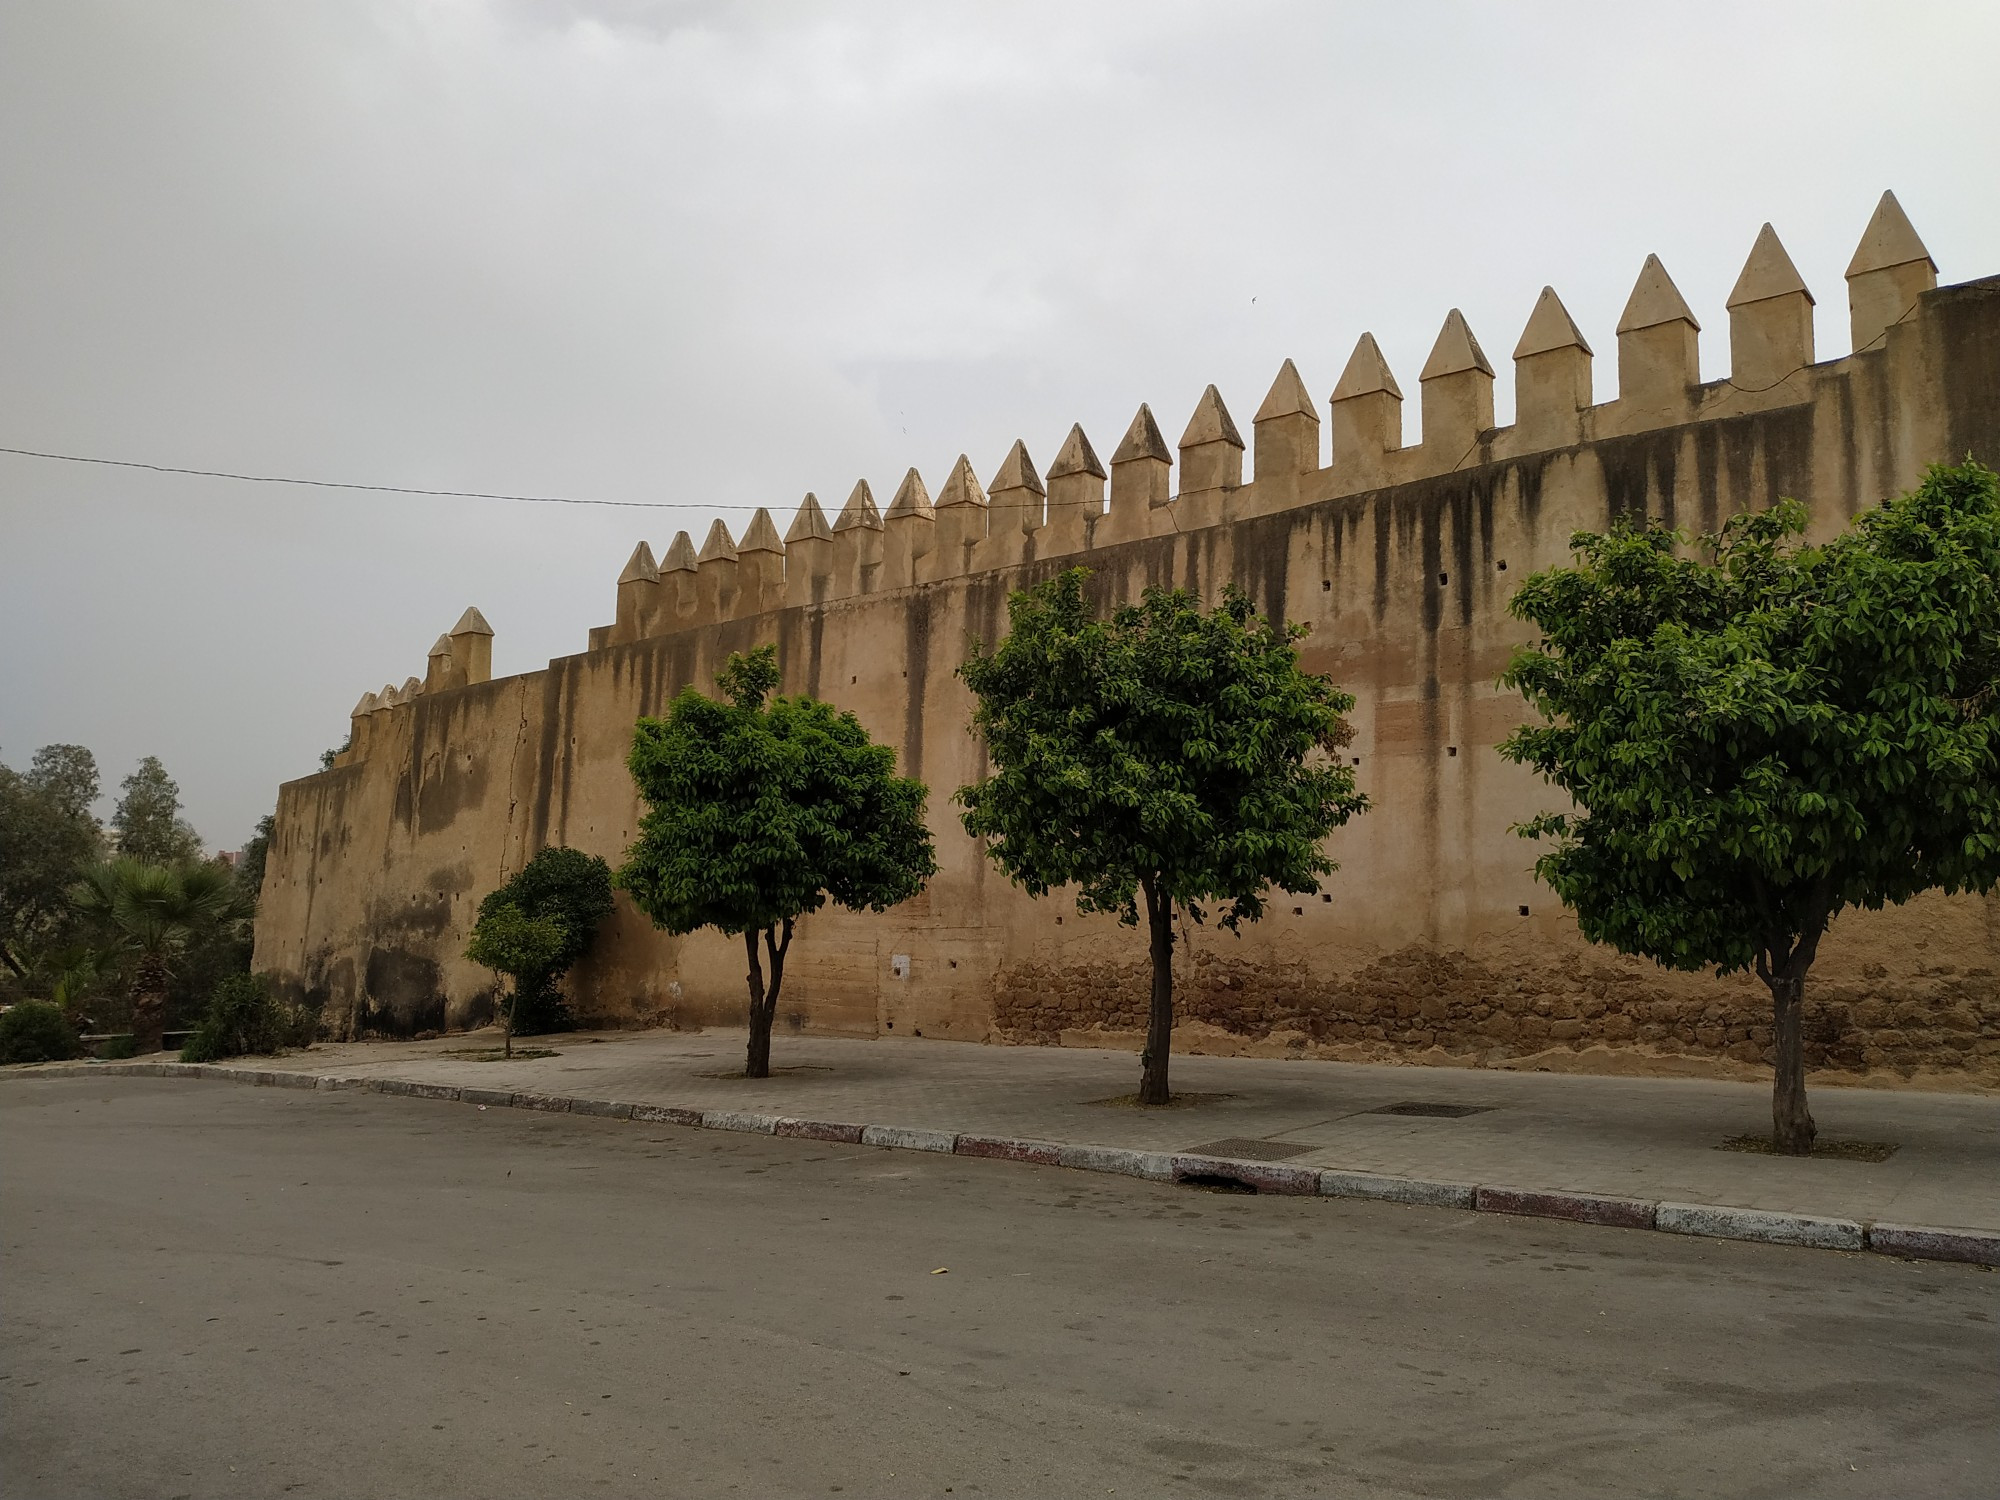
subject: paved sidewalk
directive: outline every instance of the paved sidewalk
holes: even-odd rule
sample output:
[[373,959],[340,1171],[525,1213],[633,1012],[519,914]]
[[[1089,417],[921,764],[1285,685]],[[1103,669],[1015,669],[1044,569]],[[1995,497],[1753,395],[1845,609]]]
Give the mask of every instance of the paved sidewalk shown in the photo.
[[[324,1045],[279,1060],[241,1059],[232,1066],[718,1110],[1162,1152],[1193,1151],[1450,1183],[1485,1184],[1871,1221],[2000,1231],[2000,1096],[1819,1087],[1810,1096],[1821,1139],[1894,1143],[1887,1161],[1780,1158],[1715,1149],[1725,1137],[1769,1132],[1769,1085],[1177,1055],[1172,1066],[1177,1091],[1231,1096],[1191,1107],[1151,1112],[1099,1102],[1136,1089],[1139,1059],[1127,1051],[999,1046],[913,1039],[854,1040],[777,1036],[773,1048],[778,1077],[755,1081],[719,1076],[742,1067],[743,1031],[574,1034],[528,1041],[556,1049],[557,1057],[490,1062],[439,1055],[498,1041],[491,1032],[427,1042]],[[1480,1110],[1456,1119],[1378,1113],[1401,1103],[1466,1105]]]

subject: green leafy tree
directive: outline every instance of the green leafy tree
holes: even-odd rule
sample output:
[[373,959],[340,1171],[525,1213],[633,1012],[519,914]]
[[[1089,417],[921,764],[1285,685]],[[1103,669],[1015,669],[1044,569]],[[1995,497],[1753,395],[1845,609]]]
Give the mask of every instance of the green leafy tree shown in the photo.
[[932,838],[923,818],[927,791],[921,781],[896,776],[894,750],[874,744],[855,717],[809,697],[770,697],[780,679],[774,646],[731,656],[717,681],[728,701],[716,701],[688,687],[675,698],[665,719],[639,719],[628,764],[639,793],[651,806],[616,881],[659,926],[678,935],[711,926],[743,937],[748,962],[749,1024],[746,1076],[768,1077],[771,1030],[796,921],[831,900],[851,910],[882,911],[919,893],[936,869]]
[[506,1004],[501,1008],[505,1056],[510,1057],[515,1015],[525,984],[546,973],[572,939],[563,922],[555,916],[528,916],[516,903],[504,902],[489,906],[483,904],[465,955],[470,959],[512,980]]
[[0,1015],[0,1065],[64,1060],[78,1055],[80,1046],[71,1020],[60,1006],[50,1001],[28,1000],[12,1006]]
[[193,827],[180,817],[179,788],[157,757],[147,756],[125,781],[111,821],[120,857],[163,867],[195,861],[201,858],[201,842]]
[[1847,907],[1883,908],[1928,891],[1991,891],[2000,875],[2000,486],[1989,469],[1934,467],[1918,489],[1865,514],[1827,546],[1799,545],[1807,515],[1794,500],[1733,519],[1692,558],[1681,554],[1686,538],[1657,524],[1573,537],[1578,563],[1531,576],[1511,605],[1543,638],[1518,654],[1501,681],[1520,690],[1544,721],[1518,729],[1500,749],[1565,791],[1575,806],[1525,823],[1522,833],[1551,842],[1536,869],[1576,914],[1584,936],[1679,970],[1756,971],[1773,1004],[1774,1147],[1789,1154],[1809,1154],[1816,1133],[1805,1096],[1802,1008],[1807,975],[1829,923]]
[[261,893],[275,821],[274,814],[265,814],[257,823],[252,837],[245,843],[235,867],[235,878],[253,909]]
[[89,868],[71,894],[76,911],[96,926],[107,942],[127,953],[134,963],[132,986],[133,1033],[147,1049],[158,1049],[164,1028],[172,962],[194,942],[230,916],[238,897],[229,871],[215,863],[161,867],[122,857]]
[[517,972],[517,993],[512,1005],[510,1029],[515,1035],[569,1029],[575,1022],[557,986],[560,980],[587,952],[601,923],[614,909],[610,869],[603,859],[558,845],[539,851],[518,873],[482,901],[479,916],[483,921],[490,910],[512,905],[529,918],[551,917],[561,925],[566,939],[545,968]]
[[80,746],[56,744],[38,749],[26,774],[0,764],[0,966],[18,978],[27,978],[38,950],[72,943],[75,923],[68,894],[84,868],[102,855],[102,829],[90,809],[99,792],[98,772],[90,750]]
[[1100,621],[1085,601],[1085,569],[1073,569],[1009,599],[1010,634],[994,651],[978,650],[959,672],[978,699],[972,724],[987,746],[992,774],[958,792],[965,828],[1016,883],[1037,897],[1074,884],[1079,912],[1109,912],[1136,926],[1143,896],[1153,973],[1139,1103],[1166,1105],[1174,1011],[1172,962],[1176,908],[1198,923],[1216,903],[1227,930],[1262,916],[1267,888],[1308,893],[1337,868],[1322,847],[1327,836],[1368,805],[1349,769],[1330,753],[1352,736],[1344,718],[1354,701],[1324,677],[1301,670],[1294,642],[1306,629],[1259,618],[1246,595],[1232,588],[1211,612],[1188,592],[1155,588]]

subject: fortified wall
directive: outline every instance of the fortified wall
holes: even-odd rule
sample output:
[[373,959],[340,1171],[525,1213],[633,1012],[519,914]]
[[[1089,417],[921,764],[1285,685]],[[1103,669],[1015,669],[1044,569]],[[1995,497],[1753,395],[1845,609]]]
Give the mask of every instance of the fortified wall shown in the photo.
[[[619,863],[642,813],[623,765],[634,721],[711,677],[730,652],[776,641],[785,687],[849,708],[927,784],[941,870],[925,893],[883,915],[824,912],[802,922],[781,1001],[780,1030],[1054,1043],[1137,1044],[1146,997],[1143,937],[1060,899],[1028,900],[960,831],[949,796],[985,768],[956,669],[973,643],[1004,635],[1009,592],[1082,562],[1105,600],[1170,583],[1212,598],[1234,581],[1271,614],[1310,624],[1302,656],[1357,696],[1351,757],[1374,807],[1334,838],[1340,869],[1314,897],[1282,899],[1240,937],[1198,928],[1180,957],[1181,1048],[1613,1070],[1748,1071],[1768,1055],[1767,1000],[1754,979],[1672,974],[1588,945],[1531,870],[1534,848],[1509,831],[1555,794],[1491,748],[1525,712],[1494,683],[1525,631],[1505,605],[1528,571],[1567,560],[1570,533],[1643,513],[1700,530],[1784,494],[1806,501],[1818,536],[1918,480],[1927,464],[1973,456],[2000,467],[2000,277],[1938,289],[1932,259],[1891,195],[1883,196],[1846,274],[1854,353],[1815,362],[1811,294],[1767,224],[1727,302],[1729,377],[1699,381],[1697,320],[1657,258],[1648,258],[1615,332],[1616,399],[1593,404],[1593,349],[1552,289],[1543,290],[1513,351],[1516,422],[1494,426],[1494,366],[1455,309],[1419,375],[1419,440],[1405,443],[1404,390],[1364,333],[1322,412],[1289,360],[1254,413],[1249,443],[1211,386],[1173,448],[1143,404],[1105,462],[1073,426],[1044,474],[1018,441],[986,484],[961,456],[935,494],[912,468],[882,510],[864,480],[833,517],[809,494],[784,533],[759,509],[739,539],[718,519],[698,551],[685,531],[658,555],[642,541],[617,579],[614,619],[544,671],[491,680],[491,629],[474,609],[432,647],[424,676],[363,696],[334,767],[282,787],[257,928],[255,966],[319,1002],[342,1035],[470,1028],[491,1014],[493,977],[461,956],[478,901],[544,845],[567,844]],[[1844,913],[1822,951],[1808,994],[1809,1059],[1816,1068],[2000,1083],[2000,901],[1927,897],[1895,911]],[[740,942],[709,932],[678,940],[657,931],[623,899],[568,986],[579,1015],[599,1025],[740,1024],[745,1002]]]

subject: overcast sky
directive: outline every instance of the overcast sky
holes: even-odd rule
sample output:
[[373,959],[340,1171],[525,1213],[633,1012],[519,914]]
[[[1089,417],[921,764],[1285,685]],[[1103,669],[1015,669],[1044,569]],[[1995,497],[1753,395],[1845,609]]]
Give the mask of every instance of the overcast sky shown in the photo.
[[1761,222],[1771,219],[1818,298],[1820,357],[1848,351],[1842,270],[1880,191],[1893,186],[1949,282],[2000,272],[2000,93],[1966,72],[2000,55],[2000,9],[1992,0],[1723,5],[1226,3],[737,5],[649,0],[10,0],[0,8],[0,445],[181,465],[389,484],[666,502],[659,512],[388,497],[96,469],[0,455],[0,757],[18,768],[45,741],[91,745],[113,785],[146,752],[162,756],[210,847],[238,847],[285,780],[314,770],[360,693],[423,671],[426,648],[471,603],[494,624],[496,675],[582,650],[632,546],[770,505],[782,529],[806,490],[835,506],[864,475],[884,502],[912,463],[936,488],[961,450],[988,477],[1017,436],[1044,468],[1073,420],[1106,455],[1143,399],[1173,439],[1210,380],[1244,425],[1286,356],[1324,399],[1360,331],[1373,329],[1408,393],[1447,309],[1460,306],[1501,370],[1542,284],[1553,283],[1599,352],[1598,397],[1611,396],[1615,318],[1647,251],[1658,252],[1704,323],[1704,371],[1726,371],[1724,298]]

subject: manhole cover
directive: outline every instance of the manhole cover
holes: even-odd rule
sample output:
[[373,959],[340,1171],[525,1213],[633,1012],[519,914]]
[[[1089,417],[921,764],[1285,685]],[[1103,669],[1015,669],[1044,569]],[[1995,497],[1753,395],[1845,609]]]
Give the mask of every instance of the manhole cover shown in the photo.
[[1246,1138],[1227,1138],[1188,1148],[1187,1154],[1264,1161],[1282,1161],[1316,1149],[1313,1145]]
[[1379,1107],[1362,1113],[1414,1117],[1439,1118],[1460,1118],[1488,1111],[1491,1107],[1420,1101],[1407,1101]]

